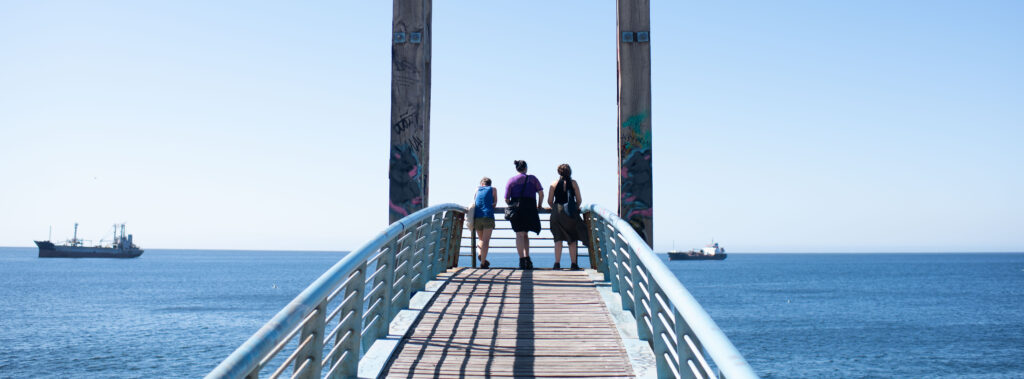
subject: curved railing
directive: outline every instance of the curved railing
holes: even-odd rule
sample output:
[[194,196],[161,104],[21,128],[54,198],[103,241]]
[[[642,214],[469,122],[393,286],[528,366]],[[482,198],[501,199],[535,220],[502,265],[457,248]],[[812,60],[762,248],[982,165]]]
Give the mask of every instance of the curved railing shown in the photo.
[[[357,376],[359,359],[374,341],[388,334],[389,325],[400,309],[407,307],[411,294],[423,289],[426,283],[445,270],[457,264],[465,208],[456,204],[443,204],[421,210],[394,223],[372,241],[347,255],[316,280],[211,372],[206,378],[262,378],[264,370],[269,372],[269,378],[278,378],[292,365],[292,378],[353,377]],[[288,356],[278,356],[283,351],[292,351]]]
[[[757,378],[750,366],[706,312],[630,225],[615,214],[595,205],[589,205],[583,209],[591,232],[592,260],[610,283],[613,290],[621,296],[623,309],[631,311],[636,320],[639,338],[649,343],[655,355],[658,378],[681,377],[709,378],[714,377],[739,378]],[[718,368],[720,376],[715,374],[708,359]]]

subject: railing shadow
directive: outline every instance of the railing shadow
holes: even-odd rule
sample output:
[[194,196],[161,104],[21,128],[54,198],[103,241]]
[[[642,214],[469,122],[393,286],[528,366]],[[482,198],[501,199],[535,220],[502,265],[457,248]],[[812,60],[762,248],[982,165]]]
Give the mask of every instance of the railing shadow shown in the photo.
[[520,294],[518,310],[518,319],[516,325],[516,345],[513,372],[513,376],[535,376],[535,307],[533,270],[520,270],[521,274],[520,283]]

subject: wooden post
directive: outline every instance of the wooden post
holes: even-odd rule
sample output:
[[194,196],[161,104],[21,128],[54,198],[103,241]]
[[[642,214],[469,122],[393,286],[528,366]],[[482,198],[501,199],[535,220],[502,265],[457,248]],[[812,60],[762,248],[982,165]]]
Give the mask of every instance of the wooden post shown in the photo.
[[431,0],[393,0],[392,65],[391,132],[389,174],[389,224],[427,206],[428,201],[429,131],[429,78],[430,30],[429,25]]
[[653,246],[653,206],[651,110],[650,0],[617,0],[618,102],[619,216],[630,223],[637,232],[649,245]]

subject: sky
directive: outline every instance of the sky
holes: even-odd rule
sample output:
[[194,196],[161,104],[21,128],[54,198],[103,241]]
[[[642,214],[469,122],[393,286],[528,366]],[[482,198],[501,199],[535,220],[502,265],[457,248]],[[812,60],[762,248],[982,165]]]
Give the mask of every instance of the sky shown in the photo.
[[[31,246],[34,239],[69,239],[76,221],[82,239],[110,239],[111,224],[124,222],[143,248],[310,250],[351,250],[387,227],[391,17],[390,1],[12,1],[0,1],[0,246]],[[1024,1],[745,1],[695,2],[651,0],[651,24],[655,250],[699,247],[714,238],[730,252],[841,252],[1024,251],[1024,23]],[[570,163],[585,202],[616,209],[616,44],[614,0],[485,2],[434,0],[429,204],[468,203],[481,176],[492,177],[499,187],[514,173],[513,160],[524,159],[544,183],[555,181],[557,164]]]

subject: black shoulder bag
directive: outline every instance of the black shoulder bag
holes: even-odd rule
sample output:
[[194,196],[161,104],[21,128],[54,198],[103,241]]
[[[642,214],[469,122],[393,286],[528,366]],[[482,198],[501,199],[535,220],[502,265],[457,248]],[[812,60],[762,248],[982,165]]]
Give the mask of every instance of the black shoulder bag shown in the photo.
[[[505,208],[504,212],[506,220],[510,220],[513,218],[518,216],[520,203],[520,197],[514,197]],[[520,189],[527,183],[529,182],[529,177],[527,174],[523,183],[520,187]]]

